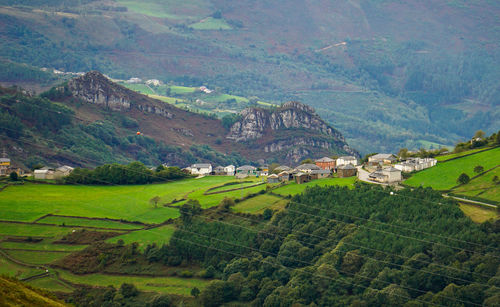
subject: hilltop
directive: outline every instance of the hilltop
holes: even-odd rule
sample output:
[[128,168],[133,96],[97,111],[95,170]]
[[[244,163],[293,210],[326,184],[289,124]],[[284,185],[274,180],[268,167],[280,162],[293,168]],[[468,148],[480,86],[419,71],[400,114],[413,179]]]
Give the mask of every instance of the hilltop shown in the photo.
[[[105,163],[138,160],[150,165],[164,163],[171,165],[185,166],[198,161],[204,161],[216,164],[233,164],[240,165],[261,159],[271,162],[297,161],[305,157],[316,157],[327,154],[357,153],[349,147],[340,133],[321,119],[312,109],[299,103],[289,103],[275,109],[273,114],[290,113],[298,115],[288,119],[271,133],[267,133],[267,127],[258,127],[266,132],[265,137],[257,140],[236,141],[232,138],[234,127],[249,119],[244,115],[253,112],[271,112],[261,108],[248,108],[232,119],[232,127],[223,125],[222,121],[212,116],[191,112],[138,93],[113,82],[96,70],[68,81],[37,97],[31,97],[11,89],[2,89],[1,107],[5,122],[4,132],[7,137],[4,143],[14,159],[30,167],[39,162],[61,163],[85,166],[93,166]],[[285,139],[291,133],[301,134],[301,139]]]
[[[43,83],[43,78],[49,78],[33,71],[31,67],[45,67],[74,72],[97,69],[115,78],[141,77],[172,81],[179,85],[218,87],[233,95],[256,96],[261,100],[279,103],[294,100],[313,106],[323,117],[341,129],[350,143],[365,153],[397,150],[402,147],[413,148],[449,145],[481,128],[490,133],[498,127],[498,68],[500,50],[498,26],[499,4],[495,1],[427,1],[423,3],[366,0],[330,2],[325,0],[276,2],[243,0],[235,2],[219,0],[170,1],[164,5],[156,0],[136,1],[81,1],[77,4],[63,0],[39,1],[18,1],[0,0],[0,58],[9,61],[18,73],[2,74],[1,81],[10,83],[28,81]],[[25,68],[22,63],[33,65]]]

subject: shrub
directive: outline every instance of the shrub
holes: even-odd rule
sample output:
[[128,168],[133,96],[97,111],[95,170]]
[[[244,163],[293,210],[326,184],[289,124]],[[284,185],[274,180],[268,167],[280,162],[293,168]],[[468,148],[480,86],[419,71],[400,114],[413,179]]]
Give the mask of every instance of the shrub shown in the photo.
[[465,173],[462,173],[459,177],[458,176],[457,183],[462,184],[466,184],[470,181],[470,177]]
[[189,278],[193,277],[193,275],[194,275],[192,271],[188,270],[186,270],[182,271],[179,275],[180,277]]

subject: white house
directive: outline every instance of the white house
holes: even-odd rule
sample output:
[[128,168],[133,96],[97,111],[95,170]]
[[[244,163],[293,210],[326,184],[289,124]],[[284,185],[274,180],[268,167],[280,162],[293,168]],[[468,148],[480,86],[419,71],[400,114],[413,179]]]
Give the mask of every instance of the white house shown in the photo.
[[356,157],[352,156],[342,156],[338,158],[337,157],[336,164],[337,168],[338,166],[347,165],[352,164],[350,165],[356,166],[358,163]]
[[60,167],[55,170],[55,177],[57,177],[59,178],[68,176],[74,169],[73,167],[66,165]]
[[212,165],[208,163],[197,163],[199,164],[195,164],[191,165],[191,174],[196,175],[209,175],[212,171]]
[[235,173],[235,169],[236,169],[234,165],[229,165],[225,167],[224,166],[224,170],[228,176],[233,176]]
[[433,158],[410,158],[405,161],[397,164],[394,167],[404,172],[408,172],[417,171],[432,167],[436,165],[437,164],[437,160]]
[[51,179],[55,179],[55,174],[54,170],[50,169],[36,169],[38,170],[34,170],[34,179],[42,180]]
[[163,83],[159,80],[155,79],[149,79],[151,80],[147,80],[145,83],[145,84],[155,86],[159,86]]

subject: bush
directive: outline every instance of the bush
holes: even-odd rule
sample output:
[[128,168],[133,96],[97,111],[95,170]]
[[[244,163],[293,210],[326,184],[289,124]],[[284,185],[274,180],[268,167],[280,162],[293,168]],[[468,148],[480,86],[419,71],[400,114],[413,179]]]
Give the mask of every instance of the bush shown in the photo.
[[11,172],[9,176],[10,178],[10,180],[15,181],[19,180],[18,179],[18,174],[15,172]]
[[477,173],[482,173],[484,171],[484,167],[480,165],[478,165],[474,167],[474,172]]
[[190,278],[194,276],[192,275],[194,275],[192,271],[188,270],[186,270],[182,271],[179,275],[181,277],[186,278]]
[[136,285],[125,283],[123,283],[120,288],[120,292],[123,296],[125,298],[136,296],[140,293],[139,292],[135,286]]
[[465,173],[463,173],[458,177],[457,182],[457,183],[462,184],[468,184],[466,183],[470,182],[470,177]]

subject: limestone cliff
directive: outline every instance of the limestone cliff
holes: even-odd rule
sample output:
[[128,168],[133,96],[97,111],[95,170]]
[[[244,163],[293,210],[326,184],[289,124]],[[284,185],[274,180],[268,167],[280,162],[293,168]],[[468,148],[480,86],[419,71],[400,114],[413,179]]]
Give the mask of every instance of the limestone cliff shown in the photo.
[[302,158],[311,155],[315,156],[318,152],[322,152],[326,154],[330,153],[359,155],[357,152],[348,146],[342,134],[321,119],[314,109],[298,102],[287,102],[280,107],[274,110],[261,109],[257,108],[250,108],[243,110],[240,114],[240,120],[233,124],[226,138],[238,142],[257,142],[268,153],[274,153],[283,152],[285,158],[297,161]]
[[157,114],[171,119],[174,115],[168,110],[168,106],[164,104],[162,105],[154,102],[146,97],[126,88],[114,83],[98,71],[91,71],[82,76],[73,79],[68,82],[68,88],[73,96],[87,102],[95,104],[117,111],[126,111],[135,108],[145,112]]

